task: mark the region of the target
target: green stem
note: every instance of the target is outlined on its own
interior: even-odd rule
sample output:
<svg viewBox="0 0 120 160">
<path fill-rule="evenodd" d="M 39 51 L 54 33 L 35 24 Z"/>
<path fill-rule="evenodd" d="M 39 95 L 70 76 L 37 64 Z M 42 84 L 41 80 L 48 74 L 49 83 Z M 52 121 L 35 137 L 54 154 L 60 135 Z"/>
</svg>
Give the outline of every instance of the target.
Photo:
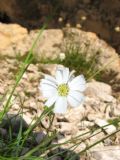
<svg viewBox="0 0 120 160">
<path fill-rule="evenodd" d="M 62 143 L 57 144 L 53 144 L 45 149 L 47 150 L 48 149 L 52 149 L 56 147 L 58 147 L 64 145 L 68 143 L 74 143 L 72 142 L 81 140 L 81 137 L 90 133 L 94 133 L 93 132 L 98 130 L 101 129 L 101 131 L 100 132 L 106 128 L 108 126 L 113 125 L 113 123 L 109 123 L 111 124 L 108 124 L 96 129 L 93 129 L 91 132 L 91 130 L 86 132 L 74 137 L 74 138 L 68 140 Z M 96 135 L 97 134 L 99 134 L 99 131 L 98 133 L 91 135 L 93 136 L 87 137 L 87 139 L 92 137 Z M 118 124 L 120 122 L 119 117 L 118 120 L 116 120 Z M 85 138 L 83 141 L 82 139 L 82 142 L 86 140 Z M 80 143 L 80 142 L 79 141 L 79 143 Z M 77 142 L 77 144 L 78 144 L 78 143 Z"/>
<path fill-rule="evenodd" d="M 32 60 L 31 56 L 32 57 L 33 48 L 34 49 L 37 42 L 43 32 L 46 27 L 46 25 L 44 25 L 37 36 L 37 37 L 33 43 L 33 44 L 29 52 L 27 57 L 26 58 L 22 67 L 19 73 L 18 74 L 15 85 L 14 86 L 11 92 L 5 105 L 5 107 L 1 115 L 0 116 L 0 122 L 2 120 L 6 112 L 8 112 L 10 108 L 10 102 L 14 92 L 20 81 L 24 73 L 30 64 Z"/>
<path fill-rule="evenodd" d="M 116 59 L 115 57 L 114 59 L 113 59 L 102 67 L 102 68 L 97 71 L 90 77 L 89 77 L 87 81 L 91 80 L 93 78 L 99 73 L 102 71 Z"/>
<path fill-rule="evenodd" d="M 78 153 L 79 154 L 81 154 L 85 152 L 93 147 L 101 142 L 102 142 L 115 134 L 119 132 L 120 132 L 120 129 L 118 129 L 118 130 L 104 137 L 91 145 L 87 147 Z M 74 157 L 75 156 L 71 157 L 72 158 L 68 160 L 72 160 Z"/>
<path fill-rule="evenodd" d="M 50 137 L 45 136 L 47 137 L 45 137 L 42 143 L 41 143 L 37 146 L 31 150 L 22 157 L 21 158 L 20 160 L 24 160 L 22 159 L 26 158 L 30 156 L 35 152 L 41 149 L 42 148 L 46 147 L 56 136 L 55 134 Z"/>
<path fill-rule="evenodd" d="M 85 149 L 80 152 L 80 154 L 88 150 L 101 142 L 102 142 L 115 134 L 119 132 L 120 132 L 120 129 L 118 129 L 118 130 L 104 137 L 98 141 L 89 146 Z"/>
<path fill-rule="evenodd" d="M 28 136 L 37 125 L 40 124 L 42 119 L 50 113 L 51 113 L 51 112 L 53 109 L 53 107 L 51 107 L 49 108 L 44 110 L 40 116 L 36 121 L 34 124 L 32 124 L 24 134 L 24 140 L 23 138 L 21 146 L 23 146 L 23 145 L 28 137 Z"/>
</svg>

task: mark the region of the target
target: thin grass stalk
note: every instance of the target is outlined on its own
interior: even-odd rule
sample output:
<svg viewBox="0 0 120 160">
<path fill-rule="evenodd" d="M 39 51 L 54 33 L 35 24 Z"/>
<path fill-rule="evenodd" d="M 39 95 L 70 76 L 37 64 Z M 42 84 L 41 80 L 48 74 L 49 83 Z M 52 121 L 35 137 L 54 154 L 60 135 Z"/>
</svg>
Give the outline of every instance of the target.
<svg viewBox="0 0 120 160">
<path fill-rule="evenodd" d="M 102 142 L 112 136 L 119 132 L 120 132 L 120 129 L 118 129 L 118 130 L 104 137 L 91 145 L 87 147 L 78 153 L 80 155 L 85 152 L 87 151 L 101 142 Z M 69 160 L 73 160 L 74 156 L 69 159 Z"/>
<path fill-rule="evenodd" d="M 89 77 L 87 81 L 89 81 L 95 77 L 96 75 L 102 71 L 116 59 L 115 57 L 114 59 L 113 59 L 109 62 L 107 64 L 103 65 L 104 66 L 97 71 L 90 77 Z"/>
<path fill-rule="evenodd" d="M 9 111 L 10 107 L 9 104 L 10 106 L 10 102 L 14 92 L 20 81 L 24 73 L 30 64 L 33 59 L 31 58 L 32 56 L 33 50 L 35 47 L 38 40 L 42 34 L 45 28 L 46 28 L 46 24 L 45 24 L 40 31 L 35 40 L 33 43 L 33 44 L 27 56 L 21 69 L 20 68 L 20 72 L 18 74 L 15 85 L 13 86 L 12 91 L 11 91 L 7 101 L 6 103 L 3 111 L 1 115 L 0 113 L 0 122 L 2 120 L 5 114 L 5 113 Z"/>
</svg>

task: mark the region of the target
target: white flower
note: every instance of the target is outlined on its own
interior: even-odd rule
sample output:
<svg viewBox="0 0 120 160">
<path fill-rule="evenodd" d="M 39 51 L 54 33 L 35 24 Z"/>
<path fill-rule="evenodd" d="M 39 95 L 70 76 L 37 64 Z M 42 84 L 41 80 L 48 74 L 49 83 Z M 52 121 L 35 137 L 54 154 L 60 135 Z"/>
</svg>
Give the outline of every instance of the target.
<svg viewBox="0 0 120 160">
<path fill-rule="evenodd" d="M 49 75 L 45 75 L 45 78 L 41 80 L 41 82 L 39 88 L 41 90 L 44 97 L 47 98 L 45 105 L 49 107 L 53 105 L 54 105 L 54 112 L 57 113 L 65 113 L 67 109 L 68 104 L 73 107 L 77 107 L 78 106 L 83 102 L 84 98 L 84 96 L 82 92 L 85 90 L 86 86 L 86 82 L 83 75 L 80 75 L 74 78 L 73 72 L 69 72 L 69 69 L 67 68 L 59 67 L 61 68 L 57 68 L 56 72 L 55 77 L 53 77 Z"/>
<path fill-rule="evenodd" d="M 61 61 L 63 61 L 64 60 L 66 56 L 65 57 L 65 53 L 60 53 L 60 55 L 59 56 Z"/>
</svg>

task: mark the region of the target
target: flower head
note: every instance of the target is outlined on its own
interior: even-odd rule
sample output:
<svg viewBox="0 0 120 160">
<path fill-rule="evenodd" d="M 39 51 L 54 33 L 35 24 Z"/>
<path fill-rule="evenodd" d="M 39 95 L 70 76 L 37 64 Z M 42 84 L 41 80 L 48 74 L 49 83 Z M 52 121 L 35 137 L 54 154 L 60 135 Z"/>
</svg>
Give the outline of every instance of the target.
<svg viewBox="0 0 120 160">
<path fill-rule="evenodd" d="M 68 104 L 69 105 L 73 107 L 77 107 L 78 106 L 83 102 L 84 98 L 83 92 L 84 92 L 86 87 L 86 83 L 85 79 L 83 75 L 80 75 L 76 77 L 75 78 L 73 72 L 70 72 L 68 68 L 60 67 L 56 70 L 55 78 L 49 75 L 45 75 L 45 78 L 41 80 L 41 82 L 39 88 L 41 90 L 44 97 L 47 98 L 45 105 L 49 107 L 53 105 L 54 105 L 54 112 L 57 113 L 65 113 L 67 109 Z"/>
</svg>

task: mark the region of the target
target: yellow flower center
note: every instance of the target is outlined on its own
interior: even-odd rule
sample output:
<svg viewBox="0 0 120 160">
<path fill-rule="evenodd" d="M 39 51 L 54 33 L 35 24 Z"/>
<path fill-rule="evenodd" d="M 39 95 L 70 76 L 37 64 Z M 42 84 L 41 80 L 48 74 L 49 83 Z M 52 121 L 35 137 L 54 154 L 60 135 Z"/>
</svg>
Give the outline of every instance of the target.
<svg viewBox="0 0 120 160">
<path fill-rule="evenodd" d="M 67 96 L 69 92 L 69 88 L 67 84 L 60 84 L 58 87 L 58 92 L 59 96 Z"/>
</svg>

